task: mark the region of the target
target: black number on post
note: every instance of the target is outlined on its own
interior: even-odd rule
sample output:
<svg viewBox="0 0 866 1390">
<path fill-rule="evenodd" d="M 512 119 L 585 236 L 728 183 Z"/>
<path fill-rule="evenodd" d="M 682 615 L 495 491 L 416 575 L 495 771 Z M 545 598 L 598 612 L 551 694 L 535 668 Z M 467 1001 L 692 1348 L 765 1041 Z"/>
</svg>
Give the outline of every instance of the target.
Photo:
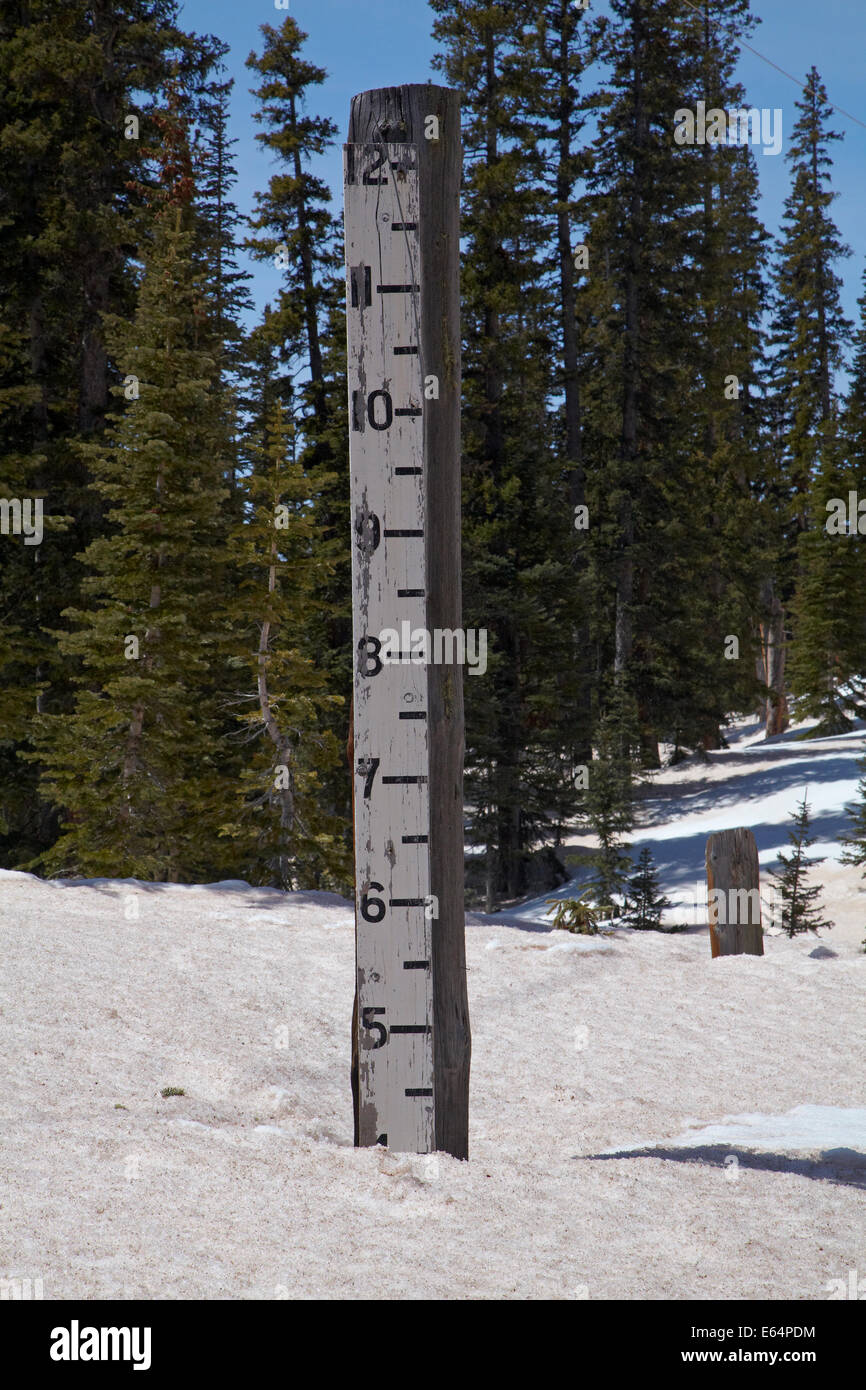
<svg viewBox="0 0 866 1390">
<path fill-rule="evenodd" d="M 363 270 L 363 307 L 371 307 L 372 301 L 371 268 L 367 266 L 350 267 L 351 307 L 361 307 L 361 297 L 359 291 L 362 268 Z"/>
<path fill-rule="evenodd" d="M 371 176 L 381 170 L 385 164 L 386 160 L 386 154 L 384 149 L 376 151 L 376 162 L 372 164 L 369 170 L 365 172 L 363 179 L 364 185 L 379 185 L 384 184 L 388 181 L 386 177 L 378 178 Z"/>
<path fill-rule="evenodd" d="M 358 773 L 365 777 L 365 782 L 363 796 L 366 800 L 370 797 L 376 772 L 380 764 L 380 758 L 371 758 L 367 759 L 359 759 L 357 769 Z"/>
<path fill-rule="evenodd" d="M 359 672 L 362 676 L 369 677 L 377 675 L 382 669 L 383 664 L 379 656 L 382 645 L 380 639 L 372 636 L 363 636 L 358 643 L 358 650 L 360 655 Z"/>
<path fill-rule="evenodd" d="M 381 431 L 389 428 L 393 420 L 393 410 L 392 399 L 389 392 L 385 390 L 376 390 L 368 395 L 367 413 L 369 422 L 372 428 Z M 385 419 L 383 423 L 376 422 L 375 413 L 375 403 L 378 397 L 385 402 Z"/>
<path fill-rule="evenodd" d="M 383 921 L 386 911 L 385 903 L 382 899 L 369 896 L 369 889 L 383 890 L 383 884 L 371 880 L 368 889 L 361 893 L 361 915 L 367 922 L 376 923 Z"/>
<path fill-rule="evenodd" d="M 376 1049 L 385 1045 L 387 1041 L 387 1029 L 383 1024 L 374 1020 L 373 1015 L 386 1013 L 385 1007 L 363 1007 L 362 1012 L 362 1026 L 369 1031 L 378 1033 L 379 1040 L 373 1043 L 372 1048 Z"/>
<path fill-rule="evenodd" d="M 366 555 L 372 555 L 379 546 L 381 537 L 381 530 L 379 518 L 374 512 L 363 512 L 356 519 L 356 531 L 358 538 L 358 547 Z"/>
</svg>

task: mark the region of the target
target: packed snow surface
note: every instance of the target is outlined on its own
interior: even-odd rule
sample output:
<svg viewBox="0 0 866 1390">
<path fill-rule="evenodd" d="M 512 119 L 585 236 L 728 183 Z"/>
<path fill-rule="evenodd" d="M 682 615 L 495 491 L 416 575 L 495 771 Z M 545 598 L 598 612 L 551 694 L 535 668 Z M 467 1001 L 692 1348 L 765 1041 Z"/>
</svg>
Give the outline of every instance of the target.
<svg viewBox="0 0 866 1390">
<path fill-rule="evenodd" d="M 349 1075 L 354 940 L 351 905 L 332 895 L 253 889 L 239 881 L 195 887 L 114 881 L 44 882 L 24 873 L 0 873 L 0 1172 L 0 1278 L 41 1280 L 45 1298 L 290 1299 L 294 1298 L 823 1299 L 854 1270 L 866 1281 L 866 1112 L 863 1108 L 866 902 L 859 872 L 831 856 L 814 872 L 835 928 L 820 939 L 767 936 L 765 956 L 711 960 L 705 921 L 674 935 L 617 930 L 593 939 L 546 930 L 542 901 L 512 912 L 468 918 L 466 951 L 473 1036 L 470 1161 L 353 1148 Z M 666 891 L 699 879 L 706 833 L 729 825 L 750 825 L 770 858 L 805 780 L 820 797 L 818 856 L 835 842 L 856 783 L 859 739 L 736 747 L 656 778 L 633 841 L 656 848 Z"/>
</svg>

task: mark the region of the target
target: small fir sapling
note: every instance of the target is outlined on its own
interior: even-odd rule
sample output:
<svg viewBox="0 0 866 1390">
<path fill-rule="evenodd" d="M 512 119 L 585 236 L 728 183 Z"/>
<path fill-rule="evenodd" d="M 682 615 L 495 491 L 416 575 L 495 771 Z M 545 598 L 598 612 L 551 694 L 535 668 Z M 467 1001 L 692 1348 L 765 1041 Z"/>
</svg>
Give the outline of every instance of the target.
<svg viewBox="0 0 866 1390">
<path fill-rule="evenodd" d="M 808 931 L 817 932 L 820 928 L 830 929 L 834 924 L 821 918 L 817 900 L 822 890 L 819 885 L 807 885 L 807 876 L 810 868 L 823 860 L 807 860 L 804 851 L 815 842 L 816 837 L 810 834 L 810 816 L 806 790 L 793 817 L 793 828 L 787 832 L 793 853 L 779 852 L 780 870 L 771 871 L 771 876 L 782 900 L 781 925 L 790 937 Z"/>
</svg>

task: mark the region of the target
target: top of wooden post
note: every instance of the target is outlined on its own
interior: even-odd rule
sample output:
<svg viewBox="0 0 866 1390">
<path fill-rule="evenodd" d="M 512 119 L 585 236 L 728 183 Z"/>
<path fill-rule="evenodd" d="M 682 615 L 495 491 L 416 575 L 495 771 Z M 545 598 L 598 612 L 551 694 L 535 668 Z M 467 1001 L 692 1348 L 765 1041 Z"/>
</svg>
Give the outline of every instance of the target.
<svg viewBox="0 0 866 1390">
<path fill-rule="evenodd" d="M 347 142 L 357 144 L 375 143 L 424 144 L 424 117 L 436 114 L 442 124 L 454 122 L 453 129 L 459 134 L 459 91 L 431 83 L 414 83 L 368 90 L 354 96 L 351 105 Z"/>
</svg>

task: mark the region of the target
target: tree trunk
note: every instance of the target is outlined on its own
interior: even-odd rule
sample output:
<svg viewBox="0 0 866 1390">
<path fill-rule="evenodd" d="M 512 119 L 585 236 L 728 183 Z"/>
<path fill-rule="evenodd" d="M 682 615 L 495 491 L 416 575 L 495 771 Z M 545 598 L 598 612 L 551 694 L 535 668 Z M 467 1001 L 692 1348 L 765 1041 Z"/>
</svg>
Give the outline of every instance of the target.
<svg viewBox="0 0 866 1390">
<path fill-rule="evenodd" d="M 761 598 L 764 615 L 761 625 L 761 656 L 763 664 L 762 679 L 771 692 L 764 705 L 765 735 L 770 738 L 787 730 L 790 720 L 785 688 L 785 674 L 786 654 L 784 608 L 775 592 L 773 580 L 769 578 L 762 587 Z"/>
</svg>

